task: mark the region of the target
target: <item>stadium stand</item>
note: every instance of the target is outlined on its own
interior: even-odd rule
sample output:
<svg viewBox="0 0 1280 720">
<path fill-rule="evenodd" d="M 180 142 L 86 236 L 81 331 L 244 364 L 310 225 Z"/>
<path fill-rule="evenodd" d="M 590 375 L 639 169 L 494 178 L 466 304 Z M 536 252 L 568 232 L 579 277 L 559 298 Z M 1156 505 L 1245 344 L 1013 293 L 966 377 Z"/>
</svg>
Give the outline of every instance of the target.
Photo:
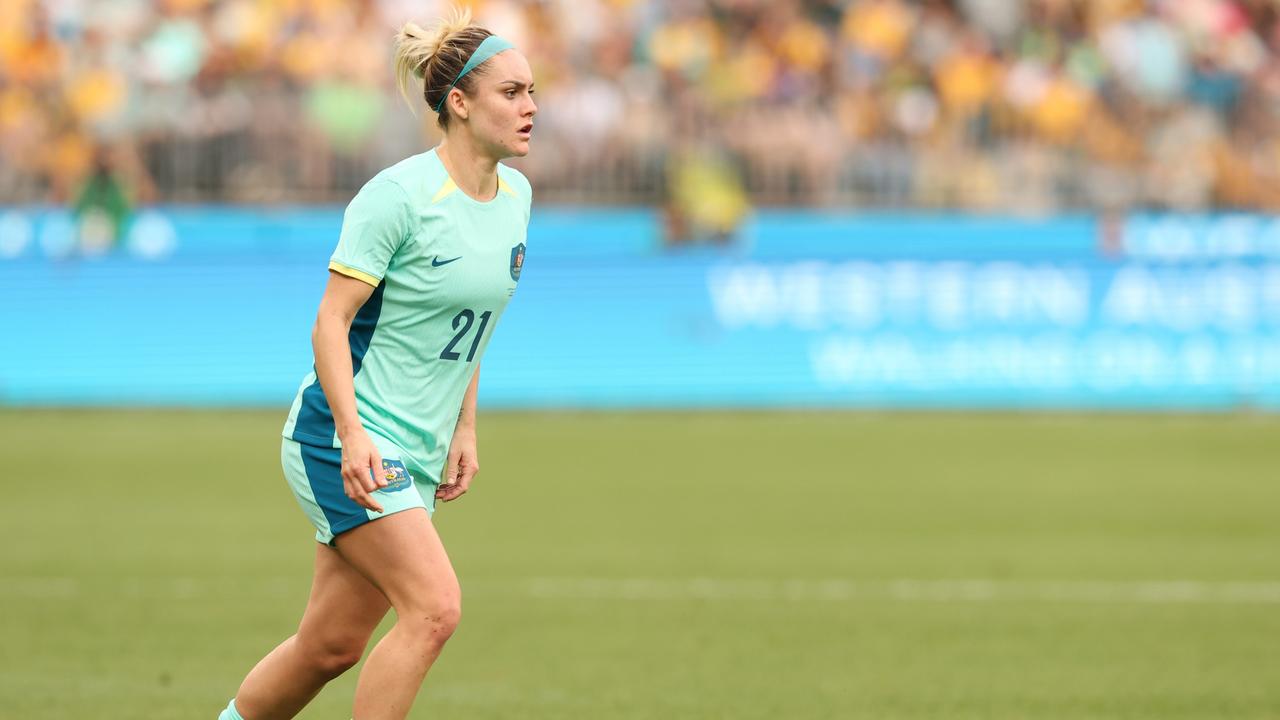
<svg viewBox="0 0 1280 720">
<path fill-rule="evenodd" d="M 707 201 L 700 222 L 729 224 L 748 204 L 924 208 L 1025 212 L 1070 210 L 1280 208 L 1280 11 L 1271 0 L 730 0 L 643 2 L 636 0 L 487 1 L 474 3 L 479 19 L 524 49 L 534 65 L 541 105 L 533 155 L 521 164 L 547 201 L 623 204 Z M 389 66 L 390 36 L 400 20 L 436 17 L 445 3 L 385 0 L 7 0 L 0 8 L 0 202 L 74 202 L 103 159 L 138 201 L 342 202 L 375 170 L 434 141 L 432 118 L 398 107 Z"/>
</svg>

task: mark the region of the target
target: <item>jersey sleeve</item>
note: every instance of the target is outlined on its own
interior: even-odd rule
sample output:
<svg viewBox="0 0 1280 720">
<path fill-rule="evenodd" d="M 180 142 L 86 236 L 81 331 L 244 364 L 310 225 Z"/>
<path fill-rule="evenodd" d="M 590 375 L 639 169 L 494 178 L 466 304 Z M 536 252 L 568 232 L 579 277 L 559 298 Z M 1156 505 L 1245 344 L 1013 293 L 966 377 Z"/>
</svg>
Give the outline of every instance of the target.
<svg viewBox="0 0 1280 720">
<path fill-rule="evenodd" d="M 329 269 L 344 275 L 355 278 L 377 287 L 384 276 L 393 256 L 403 243 L 409 231 L 409 209 L 407 195 L 399 185 L 392 181 L 375 179 L 364 186 L 351 201 L 344 212 L 343 224 L 337 247 L 330 260 Z"/>
</svg>

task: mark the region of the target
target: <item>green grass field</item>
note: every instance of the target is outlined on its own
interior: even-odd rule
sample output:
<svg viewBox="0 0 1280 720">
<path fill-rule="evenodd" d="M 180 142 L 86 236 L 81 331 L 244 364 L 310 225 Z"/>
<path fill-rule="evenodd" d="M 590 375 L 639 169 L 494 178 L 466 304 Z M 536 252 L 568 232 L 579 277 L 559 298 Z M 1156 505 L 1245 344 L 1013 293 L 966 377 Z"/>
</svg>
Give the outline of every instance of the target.
<svg viewBox="0 0 1280 720">
<path fill-rule="evenodd" d="M 471 493 L 435 516 L 464 586 L 464 623 L 430 676 L 411 717 L 472 719 L 809 718 L 1280 718 L 1280 418 L 1245 416 L 1152 416 L 913 414 L 487 414 L 481 411 L 481 473 Z M 0 412 L 3 551 L 0 568 L 0 717 L 26 720 L 214 719 L 251 665 L 296 626 L 308 589 L 313 533 L 279 475 L 277 434 L 284 412 L 7 411 Z M 347 720 L 355 672 L 333 682 L 301 717 Z"/>
</svg>

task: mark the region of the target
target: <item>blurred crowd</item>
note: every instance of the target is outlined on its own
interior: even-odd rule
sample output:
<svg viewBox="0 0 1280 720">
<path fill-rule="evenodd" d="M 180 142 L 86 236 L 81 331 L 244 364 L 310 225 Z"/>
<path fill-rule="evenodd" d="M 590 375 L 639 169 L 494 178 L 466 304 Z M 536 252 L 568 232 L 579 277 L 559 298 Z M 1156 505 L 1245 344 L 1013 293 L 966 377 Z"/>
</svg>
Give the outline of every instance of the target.
<svg viewBox="0 0 1280 720">
<path fill-rule="evenodd" d="M 1250 208 L 1280 210 L 1280 0 L 480 0 L 471 3 L 478 21 L 522 47 L 533 63 L 540 106 L 533 155 L 520 163 L 545 199 L 610 203 L 666 203 L 675 234 L 723 235 L 755 204 L 946 208 L 985 211 Z M 392 33 L 405 20 L 431 21 L 449 7 L 441 0 L 6 0 L 0 4 L 0 203 L 40 200 L 75 203 L 90 189 L 118 184 L 132 201 L 342 201 L 379 168 L 429 146 L 435 134 L 431 113 L 397 106 L 389 63 Z"/>
</svg>

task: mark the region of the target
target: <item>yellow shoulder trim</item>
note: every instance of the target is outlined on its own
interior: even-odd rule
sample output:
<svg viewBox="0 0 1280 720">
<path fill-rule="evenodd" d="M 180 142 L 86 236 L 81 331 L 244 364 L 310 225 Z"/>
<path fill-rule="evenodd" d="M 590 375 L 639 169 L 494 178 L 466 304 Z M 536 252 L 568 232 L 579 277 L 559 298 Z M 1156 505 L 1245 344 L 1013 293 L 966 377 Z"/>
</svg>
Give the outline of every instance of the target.
<svg viewBox="0 0 1280 720">
<path fill-rule="evenodd" d="M 344 265 L 335 261 L 331 261 L 329 265 L 329 269 L 338 273 L 364 282 L 376 288 L 380 284 L 381 280 L 374 276 L 359 270 Z"/>
<path fill-rule="evenodd" d="M 499 176 L 498 179 L 498 185 L 499 191 L 504 191 L 514 196 L 519 196 L 510 185 Z"/>
<path fill-rule="evenodd" d="M 444 184 L 431 200 L 432 204 L 438 202 L 458 188 L 452 178 L 447 178 Z"/>
</svg>

